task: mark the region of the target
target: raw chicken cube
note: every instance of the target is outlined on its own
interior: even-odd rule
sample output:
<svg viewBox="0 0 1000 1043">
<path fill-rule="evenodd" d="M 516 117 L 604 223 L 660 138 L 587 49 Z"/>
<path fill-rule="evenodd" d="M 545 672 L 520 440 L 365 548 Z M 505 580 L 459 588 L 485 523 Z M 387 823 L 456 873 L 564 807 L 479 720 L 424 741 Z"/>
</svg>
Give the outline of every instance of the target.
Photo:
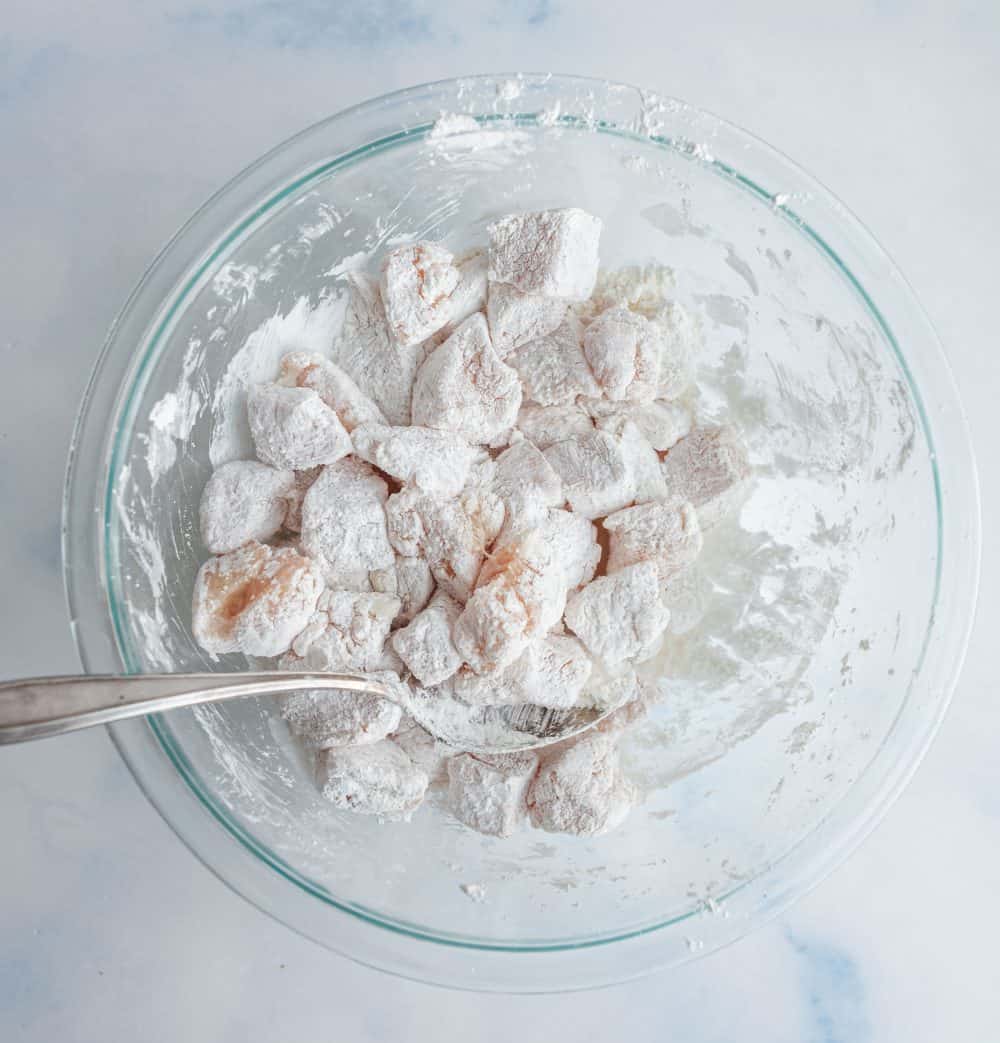
<svg viewBox="0 0 1000 1043">
<path fill-rule="evenodd" d="M 521 401 L 521 387 L 516 373 L 501 361 L 492 347 L 485 318 L 477 312 L 463 322 L 446 341 L 434 350 L 420 368 L 413 390 L 413 422 L 418 425 L 454 431 L 470 443 L 489 444 L 514 426 Z"/>
<path fill-rule="evenodd" d="M 308 491 L 303 502 L 301 540 L 303 548 L 319 565 L 326 581 L 332 588 L 349 589 L 370 585 L 369 572 L 394 566 L 395 556 L 387 535 L 385 506 L 388 495 L 388 485 L 365 462 L 348 458 L 326 467 Z"/>
<path fill-rule="evenodd" d="M 248 655 L 275 656 L 287 651 L 293 640 L 310 621 L 323 589 L 322 579 L 314 563 L 290 548 L 275 549 L 252 541 L 237 550 L 210 559 L 201 566 L 196 578 L 193 599 L 192 632 L 200 646 L 210 653 L 242 652 Z"/>
<path fill-rule="evenodd" d="M 382 267 L 381 292 L 387 318 L 396 343 L 404 347 L 416 345 L 445 325 L 451 318 L 452 294 L 458 285 L 460 276 L 451 253 L 440 245 L 430 242 L 419 242 L 393 249 L 386 257 Z"/>
<path fill-rule="evenodd" d="M 406 818 L 421 804 L 429 782 L 427 774 L 415 765 L 402 749 L 388 739 L 369 745 L 330 748 L 319 752 L 317 767 L 318 780 L 322 795 L 339 808 L 363 814 L 377 815 L 388 818 Z"/>
<path fill-rule="evenodd" d="M 572 404 L 579 397 L 598 397 L 602 392 L 584 356 L 582 345 L 583 328 L 576 316 L 569 314 L 560 326 L 550 333 L 520 346 L 506 357 L 506 363 L 518 373 L 525 401 L 547 406 Z"/>
<path fill-rule="evenodd" d="M 620 403 L 603 400 L 588 400 L 580 406 L 588 413 L 597 429 L 605 431 L 615 437 L 620 438 L 626 424 L 632 422 L 654 450 L 661 453 L 670 449 L 683 437 L 690 433 L 692 422 L 692 414 L 690 408 L 679 402 L 656 401 L 645 403 Z"/>
<path fill-rule="evenodd" d="M 702 529 L 708 529 L 736 509 L 745 492 L 751 471 L 746 447 L 732 426 L 717 427 L 699 427 L 677 443 L 668 453 L 662 464 L 663 473 L 670 495 L 688 500 L 695 506 Z"/>
<path fill-rule="evenodd" d="M 492 489 L 505 506 L 505 530 L 512 532 L 537 524 L 548 516 L 548 508 L 561 506 L 564 501 L 561 479 L 538 449 L 527 440 L 510 446 L 496 458 Z"/>
<path fill-rule="evenodd" d="M 402 711 L 392 702 L 372 693 L 316 689 L 310 689 L 289 694 L 280 700 L 281 714 L 293 734 L 312 749 L 323 749 L 335 746 L 351 746 L 371 744 L 382 740 L 399 726 Z"/>
<path fill-rule="evenodd" d="M 629 459 L 623 451 L 621 442 L 604 432 L 594 431 L 587 435 L 557 443 L 545 451 L 544 456 L 563 481 L 564 492 L 571 508 L 585 518 L 594 519 L 623 508 L 633 502 L 635 494 L 634 478 Z"/>
<path fill-rule="evenodd" d="M 526 793 L 538 767 L 538 756 L 529 751 L 488 756 L 464 753 L 450 759 L 448 763 L 448 798 L 450 809 L 457 819 L 474 830 L 487 835 L 502 837 L 510 836 L 526 819 Z"/>
<path fill-rule="evenodd" d="M 325 590 L 318 602 L 316 612 L 292 643 L 292 652 L 304 659 L 303 669 L 327 672 L 370 672 L 384 667 L 383 651 L 392 623 L 400 608 L 400 600 L 392 595 L 336 590 Z"/>
<path fill-rule="evenodd" d="M 549 635 L 531 643 L 513 663 L 495 674 L 480 676 L 469 670 L 463 670 L 454 676 L 452 688 L 457 697 L 472 705 L 530 704 L 554 708 L 568 708 L 576 705 L 592 671 L 592 661 L 576 638 L 563 635 Z"/>
<path fill-rule="evenodd" d="M 283 524 L 289 501 L 295 497 L 295 477 L 290 470 L 278 470 L 265 464 L 252 461 L 232 461 L 217 468 L 206 484 L 201 498 L 199 511 L 202 542 L 211 553 L 220 554 L 235 550 L 251 541 L 264 541 L 276 534 Z"/>
<path fill-rule="evenodd" d="M 447 781 L 447 762 L 458 751 L 439 740 L 405 713 L 400 725 L 391 737 L 391 741 L 402 749 L 414 764 L 428 776 L 431 785 Z"/>
<path fill-rule="evenodd" d="M 486 312 L 493 344 L 498 355 L 502 358 L 521 345 L 546 336 L 558 328 L 565 319 L 568 305 L 563 299 L 522 292 L 512 285 L 494 282 L 489 288 Z"/>
<path fill-rule="evenodd" d="M 456 495 L 463 487 L 477 451 L 454 432 L 416 426 L 398 427 L 364 425 L 355 429 L 352 436 L 355 454 L 401 482 L 411 483 L 426 492 L 446 496 Z"/>
<path fill-rule="evenodd" d="M 602 524 L 609 534 L 609 554 L 607 569 L 609 575 L 642 561 L 651 561 L 657 566 L 661 583 L 666 583 L 695 560 L 702 549 L 703 538 L 696 511 L 691 503 L 681 500 L 668 501 L 651 501 L 617 512 L 605 518 Z"/>
<path fill-rule="evenodd" d="M 370 575 L 373 589 L 377 592 L 394 595 L 399 599 L 401 606 L 393 623 L 396 627 L 407 624 L 427 605 L 434 592 L 435 584 L 429 565 L 423 558 L 398 556 L 394 565 L 386 569 L 374 571 Z"/>
<path fill-rule="evenodd" d="M 523 292 L 580 300 L 588 298 L 594 288 L 599 263 L 598 250 L 602 224 L 599 219 L 577 208 L 570 208 L 508 215 L 490 225 L 489 277 L 491 281 L 511 284 Z"/>
<path fill-rule="evenodd" d="M 593 579 L 601 559 L 601 548 L 598 541 L 598 531 L 595 525 L 582 515 L 563 510 L 550 510 L 547 518 L 537 526 L 543 538 L 550 542 L 563 569 L 568 591 L 588 584 Z"/>
<path fill-rule="evenodd" d="M 303 387 L 286 387 L 275 384 L 260 384 L 250 389 L 247 397 L 249 425 L 258 458 L 273 467 L 294 470 L 303 470 L 335 462 L 351 452 L 351 439 L 336 413 L 326 405 L 316 391 Z"/>
<path fill-rule="evenodd" d="M 574 402 L 572 404 L 545 406 L 529 403 L 522 406 L 517 418 L 517 430 L 529 441 L 542 451 L 559 442 L 591 434 L 594 429 L 594 421 L 584 408 Z"/>
<path fill-rule="evenodd" d="M 630 499 L 640 503 L 653 499 L 665 498 L 668 494 L 667 484 L 663 476 L 660 457 L 644 437 L 635 423 L 628 421 L 621 426 L 621 433 L 617 440 L 631 478 L 630 491 Z"/>
<path fill-rule="evenodd" d="M 590 732 L 564 746 L 545 759 L 527 794 L 527 804 L 532 824 L 536 827 L 551 832 L 587 836 L 603 833 L 621 824 L 638 797 L 634 787 L 623 775 L 618 750 L 613 738 L 601 732 Z"/>
<path fill-rule="evenodd" d="M 598 384 L 607 398 L 614 401 L 649 402 L 657 397 L 661 355 L 663 346 L 659 329 L 642 316 L 625 308 L 616 307 L 602 312 L 586 329 L 583 336 L 583 353 Z"/>
<path fill-rule="evenodd" d="M 643 562 L 626 567 L 612 575 L 597 578 L 570 598 L 565 611 L 565 623 L 581 641 L 591 655 L 600 659 L 611 669 L 627 663 L 639 663 L 651 657 L 658 649 L 660 640 L 669 620 L 669 613 L 661 601 L 658 566 L 652 562 Z"/>
<path fill-rule="evenodd" d="M 451 630 L 461 611 L 462 606 L 443 591 L 438 591 L 424 610 L 419 613 L 406 627 L 396 631 L 392 638 L 393 647 L 414 676 L 424 685 L 433 685 L 441 683 L 453 675 L 463 663 L 452 641 Z"/>
<path fill-rule="evenodd" d="M 454 260 L 459 274 L 458 282 L 451 296 L 450 316 L 447 325 L 443 328 L 449 335 L 469 316 L 484 309 L 487 303 L 488 283 L 487 277 L 488 265 L 487 256 L 484 250 L 475 249 Z"/>
<path fill-rule="evenodd" d="M 488 490 L 471 484 L 457 499 L 443 499 L 424 494 L 413 488 L 406 488 L 390 497 L 387 504 L 388 532 L 393 545 L 402 556 L 424 556 L 438 584 L 459 601 L 464 602 L 468 597 L 476 580 L 487 549 L 497 537 L 504 520 L 503 502 Z"/>
<path fill-rule="evenodd" d="M 589 583 L 593 578 L 601 558 L 601 548 L 598 541 L 598 531 L 595 524 L 580 514 L 560 509 L 550 509 L 523 528 L 503 532 L 497 544 L 497 550 L 526 531 L 534 530 L 542 540 L 551 546 L 564 574 L 568 591 Z"/>
<path fill-rule="evenodd" d="M 392 335 L 385 314 L 378 284 L 363 273 L 353 273 L 348 277 L 349 293 L 343 325 L 332 346 L 333 361 L 352 378 L 359 389 L 373 401 L 390 424 L 403 425 L 410 423 L 413 383 L 423 357 L 419 344 L 406 346 L 397 343 Z"/>
<path fill-rule="evenodd" d="M 553 547 L 535 530 L 529 530 L 506 543 L 494 552 L 481 571 L 476 589 L 468 601 L 453 630 L 453 640 L 464 661 L 477 673 L 484 674 L 500 670 L 514 661 L 534 638 L 544 635 L 560 618 L 566 603 L 567 585 L 564 568 Z"/>
<path fill-rule="evenodd" d="M 314 390 L 326 405 L 336 413 L 344 427 L 349 433 L 362 424 L 387 424 L 385 416 L 376 404 L 363 392 L 346 372 L 332 362 L 318 355 L 301 352 L 294 352 L 283 356 L 281 363 L 280 383 Z"/>
</svg>

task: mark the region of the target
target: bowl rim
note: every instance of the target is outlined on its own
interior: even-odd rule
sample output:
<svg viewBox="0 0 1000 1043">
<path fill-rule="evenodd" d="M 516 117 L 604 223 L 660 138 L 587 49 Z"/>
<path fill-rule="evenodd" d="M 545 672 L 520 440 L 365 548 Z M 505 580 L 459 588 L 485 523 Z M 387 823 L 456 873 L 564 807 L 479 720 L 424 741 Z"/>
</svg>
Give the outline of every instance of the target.
<svg viewBox="0 0 1000 1043">
<path fill-rule="evenodd" d="M 951 579 L 945 642 L 933 616 L 924 645 L 924 656 L 935 637 L 953 661 L 920 729 L 910 737 L 891 771 L 857 814 L 785 879 L 766 882 L 780 864 L 787 870 L 789 857 L 826 827 L 832 811 L 769 868 L 737 889 L 745 894 L 728 896 L 741 915 L 737 929 L 703 930 L 704 943 L 699 949 L 673 944 L 656 954 L 656 933 L 696 916 L 694 911 L 651 926 L 594 940 L 545 946 L 482 945 L 438 936 L 333 901 L 339 913 L 405 936 L 407 940 L 471 951 L 488 966 L 465 978 L 449 965 L 446 974 L 429 970 L 424 959 L 383 952 L 383 947 L 355 937 L 345 955 L 411 977 L 462 986 L 537 991 L 550 987 L 571 988 L 630 977 L 664 963 L 677 963 L 729 943 L 774 915 L 821 880 L 856 847 L 888 809 L 922 759 L 951 699 L 971 632 L 979 573 L 980 539 L 979 492 L 970 438 L 952 375 L 936 334 L 895 265 L 862 224 L 813 177 L 757 137 L 704 111 L 627 85 L 583 77 L 520 73 L 455 78 L 414 86 L 364 101 L 300 131 L 246 167 L 200 207 L 154 259 L 112 325 L 84 395 L 71 442 L 63 506 L 64 579 L 74 635 L 84 668 L 95 672 L 108 669 L 96 660 L 114 649 L 84 620 L 97 592 L 112 615 L 110 581 L 100 546 L 112 505 L 110 481 L 103 499 L 84 472 L 87 464 L 114 475 L 117 461 L 108 433 L 96 438 L 108 417 L 118 417 L 136 390 L 142 364 L 152 353 L 148 346 L 141 360 L 132 352 L 120 381 L 109 389 L 102 380 L 124 329 L 136 325 L 137 312 L 144 327 L 161 327 L 198 280 L 198 274 L 178 288 L 173 277 L 175 270 L 203 272 L 215 256 L 280 198 L 328 170 L 323 165 L 281 185 L 271 182 L 271 198 L 244 213 L 244 220 L 192 263 L 188 240 L 193 232 L 203 242 L 214 229 L 202 229 L 203 220 L 221 208 L 223 212 L 214 224 L 226 226 L 231 216 L 222 205 L 239 193 L 253 197 L 255 179 L 301 143 L 313 140 L 332 126 L 427 95 L 453 94 L 461 84 L 487 92 L 513 80 L 523 86 L 550 86 L 624 93 L 646 113 L 650 99 L 670 112 L 681 109 L 757 151 L 812 190 L 813 199 L 795 206 L 686 137 L 659 138 L 655 124 L 626 129 L 638 139 L 669 146 L 696 162 L 709 164 L 779 210 L 837 264 L 863 299 L 897 353 L 931 448 L 942 430 L 959 463 L 945 478 L 963 495 L 964 516 L 957 564 L 953 568 L 944 556 L 941 478 L 932 451 L 939 519 L 938 583 Z M 211 871 L 266 912 L 312 938 L 299 913 L 282 915 L 266 896 L 264 881 L 232 880 L 233 871 L 221 869 L 217 841 L 190 823 L 190 809 L 162 770 L 174 772 L 173 783 L 183 778 L 183 764 L 166 764 L 171 753 L 164 722 L 153 720 L 112 727 L 111 735 L 143 791 L 181 839 Z M 922 349 L 936 380 L 933 406 L 942 427 L 932 425 L 918 384 L 882 312 L 835 249 L 812 228 L 807 210 L 818 204 L 835 213 L 839 228 L 886 269 L 922 336 Z M 588 950 L 603 949 L 616 952 L 629 944 L 641 953 L 625 972 L 609 974 L 601 959 L 567 973 L 551 964 L 551 958 L 573 954 L 577 964 Z M 539 967 L 516 973 L 499 961 L 527 952 L 547 963 L 541 989 L 536 988 Z M 427 133 L 428 123 L 401 127 L 395 137 L 400 140 Z M 75 507 L 86 501 L 90 531 L 82 532 Z M 909 701 L 907 695 L 894 724 L 868 766 L 877 760 Z M 495 118 L 539 119 L 538 114 L 502 113 Z M 200 815 L 216 812 L 200 795 Z M 230 836 L 246 846 L 229 823 L 222 821 Z M 156 765 L 149 741 L 155 737 L 160 763 Z M 760 891 L 744 910 L 746 893 Z M 381 139 L 353 151 L 363 155 Z M 127 656 L 119 643 L 118 652 L 127 668 Z M 188 796 L 198 793 L 188 778 Z M 597 129 L 621 131 L 616 125 L 601 126 Z M 915 669 L 911 685 L 920 674 L 922 663 Z M 558 119 L 582 120 L 568 113 Z"/>
</svg>

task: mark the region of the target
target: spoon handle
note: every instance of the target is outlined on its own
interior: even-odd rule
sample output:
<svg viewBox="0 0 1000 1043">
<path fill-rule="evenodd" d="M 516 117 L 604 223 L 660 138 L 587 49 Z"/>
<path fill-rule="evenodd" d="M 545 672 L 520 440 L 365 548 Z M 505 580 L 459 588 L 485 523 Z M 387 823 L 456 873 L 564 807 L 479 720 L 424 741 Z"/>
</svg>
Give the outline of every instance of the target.
<svg viewBox="0 0 1000 1043">
<path fill-rule="evenodd" d="M 88 727 L 172 709 L 251 696 L 260 696 L 311 688 L 337 689 L 386 695 L 385 687 L 359 676 L 284 672 L 255 672 L 235 674 L 202 673 L 182 674 L 92 675 L 40 677 L 0 683 L 0 745 L 21 742 L 65 733 Z"/>
</svg>

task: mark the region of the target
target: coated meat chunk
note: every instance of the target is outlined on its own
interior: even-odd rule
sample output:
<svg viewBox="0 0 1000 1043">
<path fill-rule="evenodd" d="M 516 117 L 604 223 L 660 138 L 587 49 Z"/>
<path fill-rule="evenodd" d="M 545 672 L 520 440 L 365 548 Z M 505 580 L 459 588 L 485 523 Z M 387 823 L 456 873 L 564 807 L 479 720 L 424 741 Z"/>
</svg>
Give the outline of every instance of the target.
<svg viewBox="0 0 1000 1043">
<path fill-rule="evenodd" d="M 602 400 L 588 400 L 582 404 L 597 429 L 602 430 L 619 439 L 627 423 L 633 423 L 652 448 L 659 453 L 667 452 L 683 437 L 690 433 L 692 422 L 691 409 L 679 402 L 656 401 L 645 403 L 619 403 Z"/>
<path fill-rule="evenodd" d="M 387 504 L 388 532 L 393 545 L 402 556 L 425 557 L 438 584 L 459 601 L 464 602 L 471 592 L 488 548 L 496 538 L 503 523 L 505 511 L 502 502 L 488 490 L 478 486 L 470 486 L 456 499 L 443 500 L 407 487 L 390 497 Z"/>
<path fill-rule="evenodd" d="M 423 558 L 398 556 L 393 566 L 370 573 L 373 591 L 396 596 L 400 602 L 400 608 L 393 625 L 401 626 L 411 621 L 418 612 L 426 606 L 434 592 L 435 584 L 429 565 Z"/>
<path fill-rule="evenodd" d="M 369 572 L 394 566 L 395 556 L 387 535 L 385 506 L 388 495 L 388 485 L 365 463 L 351 457 L 326 467 L 307 492 L 303 502 L 301 539 L 302 547 L 319 565 L 328 584 L 339 589 L 367 589 L 370 585 Z"/>
<path fill-rule="evenodd" d="M 464 753 L 450 759 L 448 763 L 449 788 L 448 795 L 449 807 L 457 819 L 478 832 L 493 836 L 503 837 L 510 836 L 526 819 L 526 793 L 538 766 L 538 756 L 528 751 L 488 756 Z"/>
<path fill-rule="evenodd" d="M 351 377 L 341 368 L 322 356 L 301 352 L 293 352 L 284 356 L 281 361 L 279 383 L 314 390 L 326 405 L 337 414 L 346 431 L 351 432 L 357 427 L 364 424 L 387 424 L 386 417 L 372 399 L 363 393 Z"/>
<path fill-rule="evenodd" d="M 488 288 L 487 315 L 491 335 L 495 349 L 500 357 L 504 358 L 512 351 L 521 345 L 544 337 L 556 330 L 565 320 L 568 304 L 563 299 L 522 292 L 512 285 L 495 282 Z"/>
<path fill-rule="evenodd" d="M 511 284 L 523 292 L 579 300 L 589 297 L 596 282 L 599 261 L 598 252 L 602 222 L 578 207 L 508 215 L 490 225 L 489 277 L 491 281 Z"/>
<path fill-rule="evenodd" d="M 413 391 L 413 422 L 419 425 L 456 432 L 469 443 L 489 444 L 513 428 L 521 402 L 521 389 L 517 374 L 498 357 L 492 346 L 485 318 L 477 312 L 462 323 L 448 339 L 433 351 L 420 368 Z"/>
<path fill-rule="evenodd" d="M 391 741 L 402 749 L 414 764 L 428 776 L 431 785 L 447 781 L 447 762 L 457 751 L 439 740 L 408 715 L 404 714 L 401 723 L 391 737 Z"/>
<path fill-rule="evenodd" d="M 398 427 L 364 425 L 355 429 L 352 436 L 355 454 L 401 482 L 411 483 L 426 492 L 446 496 L 456 495 L 463 487 L 477 451 L 454 432 L 418 426 Z"/>
<path fill-rule="evenodd" d="M 402 711 L 392 702 L 374 694 L 342 690 L 310 689 L 292 693 L 281 698 L 280 711 L 291 732 L 309 747 L 319 750 L 335 746 L 350 746 L 371 744 L 382 740 L 399 726 Z"/>
<path fill-rule="evenodd" d="M 497 673 L 481 676 L 468 669 L 455 674 L 452 686 L 457 697 L 472 705 L 530 704 L 554 708 L 568 708 L 576 705 L 592 673 L 592 662 L 580 642 L 569 636 L 551 634 L 530 644 L 514 662 Z"/>
<path fill-rule="evenodd" d="M 391 625 L 400 608 L 400 600 L 390 595 L 327 589 L 320 598 L 314 615 L 292 642 L 292 651 L 304 660 L 303 669 L 327 672 L 372 672 L 385 666 L 383 652 Z"/>
<path fill-rule="evenodd" d="M 522 441 L 511 446 L 497 457 L 492 490 L 505 505 L 505 527 L 510 532 L 534 525 L 547 518 L 549 507 L 560 507 L 564 501 L 561 479 L 538 449 L 528 441 Z"/>
<path fill-rule="evenodd" d="M 661 601 L 658 566 L 648 561 L 628 566 L 612 575 L 597 578 L 570 598 L 565 613 L 566 624 L 580 640 L 592 656 L 599 658 L 611 669 L 625 664 L 642 662 L 654 654 L 669 620 L 669 613 Z"/>
<path fill-rule="evenodd" d="M 585 518 L 594 519 L 621 509 L 631 503 L 635 495 L 634 476 L 629 459 L 623 451 L 621 442 L 604 432 L 594 431 L 587 435 L 555 444 L 545 451 L 545 458 L 562 479 L 564 492 L 571 508 Z"/>
<path fill-rule="evenodd" d="M 440 245 L 430 242 L 419 242 L 392 249 L 385 259 L 382 269 L 381 292 L 389 325 L 396 342 L 405 348 L 416 345 L 445 325 L 451 318 L 453 293 L 458 285 L 460 276 L 451 253 Z"/>
<path fill-rule="evenodd" d="M 282 526 L 289 502 L 295 496 L 295 477 L 291 471 L 278 469 L 253 461 L 232 461 L 217 468 L 207 482 L 201 498 L 199 512 L 202 542 L 211 553 L 220 554 L 235 550 L 251 541 L 264 541 L 275 535 Z"/>
<path fill-rule="evenodd" d="M 536 827 L 551 832 L 587 836 L 603 833 L 620 824 L 636 801 L 636 788 L 623 776 L 618 750 L 612 737 L 599 732 L 591 732 L 561 748 L 544 762 L 527 793 L 527 804 L 532 824 Z"/>
<path fill-rule="evenodd" d="M 477 249 L 467 253 L 455 261 L 459 276 L 457 285 L 451 296 L 450 318 L 443 330 L 450 335 L 463 321 L 473 314 L 481 311 L 486 307 L 488 287 L 487 275 L 488 265 L 485 250 Z"/>
<path fill-rule="evenodd" d="M 287 387 L 275 384 L 262 384 L 251 388 L 247 395 L 249 424 L 258 458 L 271 466 L 288 470 L 306 470 L 316 466 L 334 463 L 351 452 L 351 439 L 336 413 L 325 404 L 317 392 L 309 388 Z"/>
<path fill-rule="evenodd" d="M 566 405 L 575 402 L 578 397 L 598 397 L 602 392 L 584 355 L 582 345 L 583 330 L 579 319 L 571 314 L 551 333 L 522 345 L 508 355 L 506 361 L 516 372 L 520 380 L 525 401 L 545 406 Z"/>
<path fill-rule="evenodd" d="M 631 478 L 630 487 L 630 499 L 639 502 L 666 497 L 668 493 L 667 483 L 664 478 L 659 456 L 642 434 L 637 425 L 629 421 L 622 425 L 621 434 L 617 440 Z"/>
<path fill-rule="evenodd" d="M 474 672 L 482 674 L 500 670 L 514 661 L 534 638 L 544 635 L 562 616 L 567 594 L 565 570 L 554 549 L 536 530 L 529 530 L 499 547 L 484 565 L 479 577 L 478 584 L 453 629 L 453 640 L 461 656 Z"/>
<path fill-rule="evenodd" d="M 657 566 L 661 583 L 666 583 L 693 562 L 701 551 L 703 538 L 696 511 L 691 503 L 682 500 L 646 502 L 615 513 L 605 518 L 602 524 L 609 534 L 609 556 L 606 571 L 610 574 L 642 561 L 651 561 Z"/>
<path fill-rule="evenodd" d="M 341 809 L 388 818 L 406 818 L 422 803 L 429 781 L 427 774 L 415 765 L 400 747 L 387 739 L 370 745 L 327 748 L 319 753 L 317 767 L 318 782 L 323 796 Z"/>
<path fill-rule="evenodd" d="M 732 427 L 706 427 L 698 427 L 675 445 L 667 455 L 662 464 L 663 472 L 670 494 L 690 501 L 697 510 L 702 529 L 708 529 L 737 508 L 745 491 L 751 471 L 746 447 Z"/>
<path fill-rule="evenodd" d="M 212 653 L 242 652 L 247 655 L 276 656 L 286 651 L 311 618 L 323 589 L 322 579 L 314 563 L 290 548 L 273 548 L 252 541 L 237 550 L 210 559 L 202 565 L 196 577 L 192 613 L 192 633 L 202 648 Z"/>
<path fill-rule="evenodd" d="M 411 400 L 414 380 L 423 357 L 420 345 L 401 345 L 393 338 L 387 321 L 378 284 L 366 275 L 355 273 L 348 277 L 348 301 L 342 329 L 332 345 L 333 362 L 349 375 L 360 390 L 372 400 L 390 424 L 403 425 L 410 423 Z"/>
<path fill-rule="evenodd" d="M 663 346 L 659 329 L 642 316 L 627 309 L 618 307 L 603 311 L 586 329 L 583 336 L 583 353 L 596 380 L 607 398 L 613 401 L 650 402 L 657 397 L 661 355 Z"/>
<path fill-rule="evenodd" d="M 594 421 L 586 409 L 576 403 L 560 405 L 546 406 L 529 403 L 522 406 L 517 418 L 517 430 L 529 441 L 542 451 L 559 442 L 591 434 L 595 426 Z"/>
<path fill-rule="evenodd" d="M 417 679 L 424 685 L 433 685 L 441 683 L 453 675 L 462 664 L 462 660 L 453 643 L 451 634 L 452 628 L 460 613 L 462 606 L 443 591 L 438 591 L 424 610 L 419 613 L 406 627 L 396 631 L 392 638 L 393 647 L 403 661 Z"/>
</svg>

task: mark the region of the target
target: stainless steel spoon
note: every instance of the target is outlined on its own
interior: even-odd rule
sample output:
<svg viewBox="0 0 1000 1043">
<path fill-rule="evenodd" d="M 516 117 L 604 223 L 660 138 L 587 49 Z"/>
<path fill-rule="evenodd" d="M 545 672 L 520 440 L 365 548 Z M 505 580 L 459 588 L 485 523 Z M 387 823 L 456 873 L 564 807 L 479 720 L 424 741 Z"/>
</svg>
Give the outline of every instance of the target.
<svg viewBox="0 0 1000 1043">
<path fill-rule="evenodd" d="M 611 711 L 580 708 L 556 710 L 527 705 L 471 707 L 449 697 L 407 693 L 360 676 L 283 672 L 63 676 L 34 678 L 0 683 L 0 744 L 18 743 L 152 713 L 251 696 L 272 695 L 306 689 L 333 689 L 375 694 L 398 703 L 429 732 L 448 744 L 471 752 L 496 753 L 545 746 L 590 728 Z"/>
</svg>

